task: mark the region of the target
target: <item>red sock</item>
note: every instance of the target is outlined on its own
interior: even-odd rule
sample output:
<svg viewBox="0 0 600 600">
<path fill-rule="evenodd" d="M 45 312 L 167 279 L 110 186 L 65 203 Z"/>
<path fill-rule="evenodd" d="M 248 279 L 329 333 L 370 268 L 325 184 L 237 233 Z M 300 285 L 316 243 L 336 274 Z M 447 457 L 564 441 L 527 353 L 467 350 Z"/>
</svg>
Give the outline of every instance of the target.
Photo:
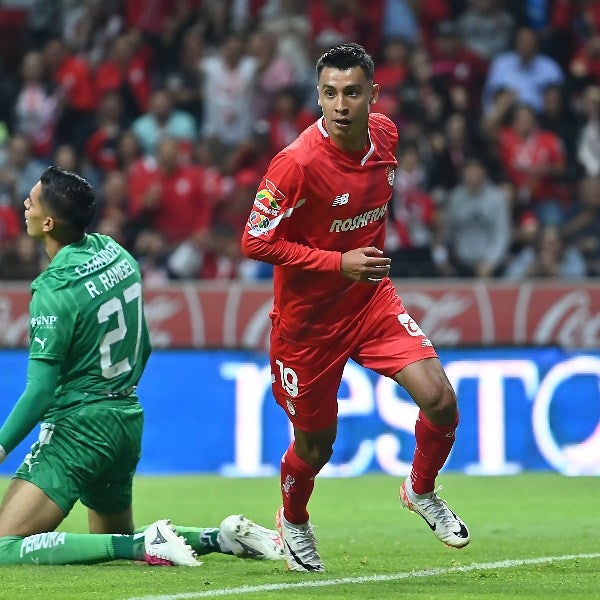
<svg viewBox="0 0 600 600">
<path fill-rule="evenodd" d="M 280 469 L 281 486 L 285 519 L 289 522 L 295 524 L 305 523 L 309 519 L 309 515 L 307 511 L 307 505 L 314 487 L 314 479 L 318 472 L 299 458 L 296 454 L 294 448 L 294 442 L 292 442 L 282 457 Z"/>
<path fill-rule="evenodd" d="M 452 425 L 437 425 L 428 420 L 420 410 L 415 428 L 416 445 L 410 477 L 413 490 L 416 494 L 424 494 L 434 490 L 436 477 L 447 459 L 455 440 L 455 431 L 458 424 L 458 412 L 455 421 Z"/>
</svg>

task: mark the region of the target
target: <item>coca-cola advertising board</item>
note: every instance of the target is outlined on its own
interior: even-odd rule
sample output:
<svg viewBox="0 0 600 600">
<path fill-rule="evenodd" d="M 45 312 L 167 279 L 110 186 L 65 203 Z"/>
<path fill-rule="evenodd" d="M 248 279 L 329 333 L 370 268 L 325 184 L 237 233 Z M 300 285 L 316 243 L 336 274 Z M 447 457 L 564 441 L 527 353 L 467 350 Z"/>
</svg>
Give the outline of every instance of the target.
<svg viewBox="0 0 600 600">
<path fill-rule="evenodd" d="M 600 283 L 590 280 L 581 283 L 534 281 L 515 284 L 477 280 L 395 280 L 396 286 L 406 308 L 437 347 L 527 345 L 542 346 L 557 345 L 567 348 L 600 348 Z M 236 282 L 192 282 L 145 289 L 145 310 L 155 348 L 235 348 L 263 350 L 267 348 L 270 323 L 268 315 L 272 297 L 271 283 L 247 284 Z M 27 347 L 29 332 L 29 285 L 3 283 L 0 287 L 0 347 Z"/>
</svg>

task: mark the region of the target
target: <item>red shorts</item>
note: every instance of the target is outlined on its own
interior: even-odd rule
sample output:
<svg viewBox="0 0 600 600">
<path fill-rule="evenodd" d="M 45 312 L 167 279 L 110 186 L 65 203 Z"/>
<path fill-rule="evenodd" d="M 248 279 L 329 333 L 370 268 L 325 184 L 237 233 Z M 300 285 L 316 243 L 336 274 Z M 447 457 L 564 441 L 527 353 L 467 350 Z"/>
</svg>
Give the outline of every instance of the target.
<svg viewBox="0 0 600 600">
<path fill-rule="evenodd" d="M 277 403 L 284 409 L 293 425 L 304 431 L 317 431 L 333 425 L 337 418 L 337 395 L 346 363 L 350 357 L 359 364 L 387 377 L 392 377 L 409 364 L 427 358 L 437 357 L 435 349 L 417 324 L 408 314 L 397 295 L 385 293 L 381 295 L 359 316 L 343 328 L 322 336 L 316 335 L 311 339 L 294 340 L 279 319 L 274 319 L 270 340 L 270 359 L 273 382 L 272 389 Z"/>
</svg>

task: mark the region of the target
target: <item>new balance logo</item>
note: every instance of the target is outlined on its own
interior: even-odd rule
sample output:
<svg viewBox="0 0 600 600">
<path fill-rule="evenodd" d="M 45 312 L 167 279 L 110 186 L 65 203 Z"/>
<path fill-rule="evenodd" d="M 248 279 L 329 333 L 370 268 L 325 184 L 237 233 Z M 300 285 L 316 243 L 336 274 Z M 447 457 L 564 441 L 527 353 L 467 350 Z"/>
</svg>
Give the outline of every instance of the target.
<svg viewBox="0 0 600 600">
<path fill-rule="evenodd" d="M 335 197 L 334 202 L 333 200 L 332 206 L 338 206 L 347 204 L 349 201 L 349 193 L 345 193 L 343 194 Z"/>
</svg>

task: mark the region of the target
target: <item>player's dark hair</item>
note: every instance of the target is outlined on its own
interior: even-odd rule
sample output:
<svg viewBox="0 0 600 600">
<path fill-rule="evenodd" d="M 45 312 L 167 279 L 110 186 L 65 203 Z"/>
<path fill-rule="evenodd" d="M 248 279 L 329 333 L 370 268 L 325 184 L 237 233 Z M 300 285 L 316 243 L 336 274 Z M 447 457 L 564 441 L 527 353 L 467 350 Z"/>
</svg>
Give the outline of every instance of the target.
<svg viewBox="0 0 600 600">
<path fill-rule="evenodd" d="M 325 67 L 333 68 L 344 71 L 356 67 L 360 67 L 364 72 L 369 80 L 372 81 L 374 74 L 374 63 L 372 58 L 359 43 L 347 43 L 335 46 L 326 51 L 317 61 L 316 65 L 317 79 Z"/>
<path fill-rule="evenodd" d="M 60 225 L 73 231 L 82 233 L 90 224 L 94 218 L 96 207 L 96 199 L 92 187 L 85 179 L 74 173 L 50 165 L 40 177 L 41 187 L 41 202 L 49 210 Z"/>
</svg>

